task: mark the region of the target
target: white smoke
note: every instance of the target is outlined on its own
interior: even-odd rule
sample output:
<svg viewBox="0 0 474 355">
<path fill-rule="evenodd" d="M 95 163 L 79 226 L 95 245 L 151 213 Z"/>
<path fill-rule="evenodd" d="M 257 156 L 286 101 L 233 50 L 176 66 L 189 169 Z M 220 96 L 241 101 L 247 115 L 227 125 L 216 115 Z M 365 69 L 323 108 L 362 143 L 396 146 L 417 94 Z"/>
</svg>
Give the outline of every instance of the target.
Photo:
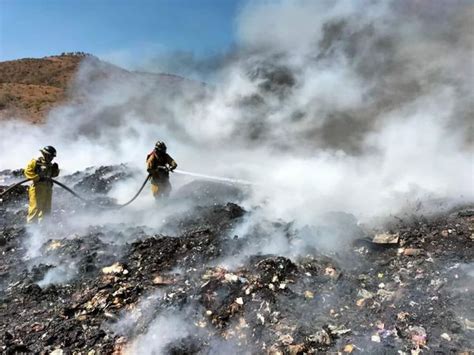
<svg viewBox="0 0 474 355">
<path fill-rule="evenodd" d="M 241 237 L 250 237 L 255 226 L 266 228 L 260 221 L 280 219 L 295 222 L 295 227 L 311 224 L 325 211 L 343 211 L 354 214 L 360 219 L 397 213 L 416 202 L 437 199 L 474 201 L 473 173 L 472 86 L 474 33 L 472 29 L 473 4 L 469 2 L 413 1 L 380 2 L 366 1 L 273 1 L 269 2 L 249 2 L 238 18 L 239 48 L 220 59 L 213 75 L 213 85 L 206 85 L 173 77 L 130 73 L 91 59 L 84 62 L 71 90 L 72 101 L 52 111 L 45 125 L 33 126 L 16 121 L 3 123 L 0 133 L 1 169 L 22 167 L 44 145 L 54 145 L 58 150 L 58 161 L 65 174 L 91 166 L 108 165 L 126 162 L 145 176 L 145 157 L 157 139 L 165 140 L 172 155 L 184 171 L 255 181 L 251 197 L 244 204 L 248 211 L 258 205 L 258 210 L 233 232 Z M 130 348 L 133 353 L 162 353 L 168 344 L 196 332 L 183 313 L 167 314 L 158 315 L 146 332 L 136 338 Z M 146 192 L 129 210 L 76 218 L 76 224 L 111 223 L 143 224 L 159 228 L 171 213 L 189 207 L 174 203 L 158 209 Z M 227 258 L 222 263 L 231 267 L 238 265 L 247 254 L 259 252 L 293 256 L 320 242 L 302 236 L 298 245 L 290 245 L 287 236 L 279 232 L 257 245 L 252 244 L 233 259 Z M 123 202 L 134 193 L 143 178 L 139 174 L 115 187 L 109 194 Z M 43 283 L 56 282 L 61 275 L 52 270 Z M 36 252 L 44 239 L 32 240 Z M 118 326 L 123 330 L 124 323 L 136 324 L 126 317 Z M 165 64 L 143 58 L 144 62 L 159 66 Z M 337 241 L 324 245 L 329 250 Z"/>
<path fill-rule="evenodd" d="M 191 334 L 193 330 L 191 324 L 177 312 L 170 312 L 165 314 L 160 315 L 151 323 L 147 332 L 138 336 L 130 346 L 130 349 L 125 351 L 126 354 L 166 354 L 165 347 L 177 340 L 185 337 Z"/>
<path fill-rule="evenodd" d="M 15 149 L 15 154 L 3 154 L 0 169 L 20 167 L 33 157 L 41 146 L 52 144 L 58 148 L 58 161 L 64 173 L 82 169 L 88 166 L 127 162 L 145 174 L 144 159 L 157 139 L 166 140 L 170 153 L 184 170 L 250 180 L 257 183 L 252 198 L 247 201 L 246 207 L 261 205 L 269 218 L 282 218 L 303 224 L 311 222 L 318 213 L 330 210 L 341 210 L 356 214 L 359 218 L 395 213 L 414 200 L 435 198 L 472 199 L 474 195 L 472 183 L 472 91 L 471 87 L 473 35 L 468 25 L 473 6 L 461 1 L 448 5 L 437 2 L 354 3 L 350 1 L 306 2 L 249 2 L 238 18 L 239 48 L 223 59 L 215 74 L 215 84 L 207 86 L 173 77 L 129 73 L 93 60 L 85 61 L 71 89 L 72 102 L 52 111 L 45 125 L 31 126 L 15 121 L 3 124 L 0 136 L 0 148 L 4 153 Z M 136 179 L 115 189 L 114 196 L 123 200 L 132 194 L 142 178 Z"/>
</svg>

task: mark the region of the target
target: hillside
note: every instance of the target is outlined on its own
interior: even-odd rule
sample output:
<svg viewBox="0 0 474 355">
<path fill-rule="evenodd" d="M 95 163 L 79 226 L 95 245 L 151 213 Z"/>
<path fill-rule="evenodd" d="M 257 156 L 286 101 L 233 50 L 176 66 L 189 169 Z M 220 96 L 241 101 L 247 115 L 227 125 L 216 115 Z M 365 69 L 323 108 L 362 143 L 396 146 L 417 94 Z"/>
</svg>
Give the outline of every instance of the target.
<svg viewBox="0 0 474 355">
<path fill-rule="evenodd" d="M 42 123 L 51 109 L 71 98 L 68 90 L 72 85 L 75 75 L 79 69 L 80 63 L 84 60 L 90 60 L 94 62 L 94 70 L 90 73 L 96 80 L 112 74 L 119 76 L 131 77 L 136 76 L 144 77 L 173 85 L 186 81 L 181 77 L 169 74 L 160 74 L 140 72 L 131 72 L 101 60 L 89 54 L 79 53 L 70 53 L 41 58 L 28 58 L 10 61 L 0 62 L 0 120 L 4 120 L 12 117 L 22 119 L 34 123 Z"/>
<path fill-rule="evenodd" d="M 80 63 L 87 55 L 80 53 L 76 54 L 66 54 L 36 59 L 34 58 L 29 58 L 10 61 L 0 62 L 0 119 L 4 119 L 12 116 L 25 119 L 32 122 L 41 122 L 50 109 L 67 98 L 67 88 L 78 69 Z"/>
</svg>

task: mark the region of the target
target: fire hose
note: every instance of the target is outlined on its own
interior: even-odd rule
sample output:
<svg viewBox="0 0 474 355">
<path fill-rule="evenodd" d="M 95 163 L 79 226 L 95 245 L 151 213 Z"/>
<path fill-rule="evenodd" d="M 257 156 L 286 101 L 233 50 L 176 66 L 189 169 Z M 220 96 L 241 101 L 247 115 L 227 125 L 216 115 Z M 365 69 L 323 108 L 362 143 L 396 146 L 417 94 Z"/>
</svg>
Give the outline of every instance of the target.
<svg viewBox="0 0 474 355">
<path fill-rule="evenodd" d="M 81 196 L 64 184 L 54 179 L 50 179 L 50 181 L 64 189 L 80 200 L 88 204 L 93 204 L 93 202 L 86 199 Z M 127 202 L 123 204 L 118 204 L 110 208 L 115 208 L 120 209 L 132 203 L 139 195 L 142 191 L 146 185 L 151 176 L 149 173 L 137 193 Z M 10 191 L 19 186 L 34 179 L 25 179 L 11 186 L 4 191 L 0 193 L 0 199 Z M 97 205 L 100 207 L 105 208 L 104 206 Z"/>
<path fill-rule="evenodd" d="M 25 179 L 19 182 L 14 184 L 8 188 L 4 191 L 0 193 L 0 198 L 1 198 L 5 195 L 10 191 L 19 186 L 33 179 Z"/>
<path fill-rule="evenodd" d="M 129 205 L 130 204 L 137 198 L 144 188 L 149 179 L 150 179 L 151 175 L 149 173 L 137 193 L 127 202 L 123 204 L 117 204 L 111 208 L 115 208 L 120 209 Z M 74 196 L 86 203 L 90 204 L 92 202 L 90 201 L 85 199 L 79 195 L 71 189 L 57 180 L 51 179 L 53 183 L 54 183 L 61 187 L 70 193 Z M 104 206 L 99 206 L 102 207 Z"/>
<path fill-rule="evenodd" d="M 248 185 L 255 185 L 252 182 L 244 180 L 213 176 L 179 170 L 175 170 L 173 171 L 179 174 L 196 177 L 199 177 L 205 179 L 218 181 L 237 184 Z M 133 202 L 140 194 L 143 190 L 150 178 L 152 174 L 148 174 L 146 178 L 140 188 L 134 196 L 127 202 L 122 204 L 118 204 L 114 206 L 108 208 L 113 208 L 120 209 L 127 206 Z M 50 179 L 51 182 L 59 186 L 77 198 L 84 202 L 88 204 L 94 204 L 93 201 L 88 200 L 84 198 L 78 194 L 70 188 L 64 184 L 54 179 Z M 6 189 L 6 190 L 0 193 L 0 199 L 9 192 L 16 188 L 16 187 L 26 183 L 34 179 L 26 179 L 14 184 Z M 98 205 L 98 207 L 105 208 L 104 206 Z"/>
</svg>

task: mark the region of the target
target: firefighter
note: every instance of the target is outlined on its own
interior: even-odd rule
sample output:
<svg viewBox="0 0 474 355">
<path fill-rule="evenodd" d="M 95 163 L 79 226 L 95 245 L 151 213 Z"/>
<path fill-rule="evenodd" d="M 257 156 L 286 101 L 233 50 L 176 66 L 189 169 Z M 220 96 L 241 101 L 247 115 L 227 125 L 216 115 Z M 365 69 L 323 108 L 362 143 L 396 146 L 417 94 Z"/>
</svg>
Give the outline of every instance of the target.
<svg viewBox="0 0 474 355">
<path fill-rule="evenodd" d="M 29 188 L 29 205 L 27 219 L 27 223 L 40 222 L 51 212 L 52 194 L 52 183 L 51 179 L 59 175 L 58 163 L 51 163 L 56 156 L 56 149 L 51 146 L 47 146 L 40 150 L 42 156 L 36 159 L 32 159 L 28 164 L 24 170 L 25 177 L 32 180 L 32 184 Z"/>
<path fill-rule="evenodd" d="M 148 154 L 146 162 L 147 164 L 147 170 L 151 176 L 151 188 L 153 196 L 157 199 L 161 197 L 168 197 L 171 191 L 171 185 L 169 181 L 169 172 L 177 168 L 177 164 L 171 156 L 167 154 L 167 148 L 165 143 L 161 141 L 156 142 L 154 150 Z"/>
</svg>

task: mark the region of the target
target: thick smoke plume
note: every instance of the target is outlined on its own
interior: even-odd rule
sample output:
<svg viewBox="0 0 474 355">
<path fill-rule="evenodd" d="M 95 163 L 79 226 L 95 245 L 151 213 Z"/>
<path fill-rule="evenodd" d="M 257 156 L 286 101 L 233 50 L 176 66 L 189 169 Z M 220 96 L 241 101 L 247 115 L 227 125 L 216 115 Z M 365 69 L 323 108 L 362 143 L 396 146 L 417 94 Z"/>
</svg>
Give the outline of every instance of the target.
<svg viewBox="0 0 474 355">
<path fill-rule="evenodd" d="M 239 47 L 218 61 L 213 84 L 208 85 L 164 75 L 133 74 L 91 59 L 84 62 L 71 89 L 72 103 L 53 110 L 44 126 L 30 126 L 14 121 L 2 126 L 0 147 L 4 153 L 15 149 L 15 154 L 3 154 L 0 168 L 19 168 L 44 144 L 53 144 L 59 149 L 58 161 L 64 169 L 71 172 L 93 165 L 129 162 L 138 169 L 144 169 L 144 158 L 157 138 L 167 141 L 171 153 L 185 170 L 248 179 L 257 183 L 248 205 L 263 205 L 269 215 L 305 223 L 310 222 L 316 214 L 329 210 L 343 210 L 363 217 L 396 212 L 414 200 L 440 198 L 472 198 L 472 107 L 473 93 L 471 89 L 473 41 L 472 24 L 473 6 L 468 2 L 371 2 L 302 2 L 252 2 L 242 9 L 238 22 Z"/>
<path fill-rule="evenodd" d="M 328 221 L 326 212 L 341 211 L 355 215 L 360 220 L 398 213 L 421 203 L 435 211 L 439 200 L 454 203 L 474 200 L 473 171 L 473 92 L 472 88 L 474 36 L 473 26 L 474 6 L 470 1 L 357 1 L 264 1 L 247 3 L 238 17 L 238 46 L 230 52 L 206 62 L 181 54 L 175 61 L 143 58 L 150 72 L 166 71 L 170 66 L 193 77 L 212 77 L 212 83 L 207 84 L 174 76 L 130 72 L 92 58 L 84 61 L 70 89 L 71 102 L 53 110 L 44 125 L 33 126 L 11 118 L 0 130 L 1 170 L 23 167 L 43 145 L 55 145 L 63 175 L 92 166 L 127 163 L 135 174 L 115 185 L 108 195 L 122 202 L 134 194 L 145 176 L 145 157 L 157 139 L 164 140 L 182 170 L 255 182 L 242 206 L 249 212 L 231 234 L 244 238 L 258 237 L 235 255 L 215 261 L 230 268 L 237 266 L 249 255 L 270 253 L 295 258 L 313 247 L 325 251 L 343 244 L 351 230 L 341 225 L 315 237 L 310 227 Z M 105 225 L 118 246 L 131 241 L 121 231 L 125 225 L 145 225 L 154 232 L 165 225 L 171 215 L 189 211 L 194 203 L 175 199 L 157 208 L 148 191 L 126 211 L 78 214 L 63 223 L 63 230 L 85 234 L 91 225 Z M 150 314 L 149 327 L 131 343 L 130 353 L 163 353 L 169 344 L 194 332 L 185 310 L 177 313 Z M 66 269 L 51 269 L 40 285 L 66 281 L 78 274 L 72 262 Z M 30 258 L 40 258 L 41 247 L 51 236 L 31 229 Z M 132 312 L 116 324 L 117 333 L 139 329 Z M 233 352 L 229 344 L 210 344 L 211 353 Z M 141 304 L 140 313 L 155 308 L 162 295 L 155 295 L 155 299 Z M 287 229 L 274 226 L 277 219 L 292 223 Z M 350 226 L 356 229 L 355 217 L 344 215 Z M 297 243 L 292 244 L 287 236 L 298 232 Z M 176 188 L 183 181 L 172 175 L 172 182 Z M 43 259 L 45 263 L 57 265 L 64 261 Z M 62 199 L 61 207 L 68 210 L 67 199 Z M 176 67 L 179 63 L 187 65 L 182 71 Z"/>
</svg>

